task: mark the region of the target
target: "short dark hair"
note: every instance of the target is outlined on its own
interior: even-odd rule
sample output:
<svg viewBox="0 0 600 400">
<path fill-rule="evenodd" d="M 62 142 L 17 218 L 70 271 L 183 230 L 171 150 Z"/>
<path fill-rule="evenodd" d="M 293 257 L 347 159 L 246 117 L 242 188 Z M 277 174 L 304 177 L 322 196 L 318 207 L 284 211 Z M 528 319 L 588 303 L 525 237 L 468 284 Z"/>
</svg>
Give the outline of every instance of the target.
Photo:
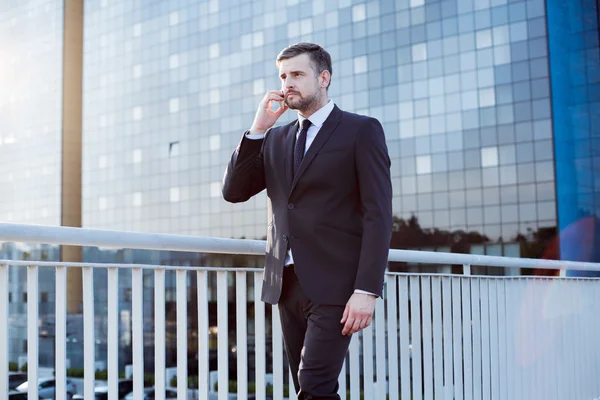
<svg viewBox="0 0 600 400">
<path fill-rule="evenodd" d="M 281 51 L 277 57 L 276 61 L 277 67 L 284 60 L 292 58 L 302 54 L 308 54 L 313 68 L 317 76 L 321 73 L 326 70 L 332 75 L 332 63 L 330 54 L 319 45 L 314 43 L 306 42 L 300 42 L 289 46 Z"/>
</svg>

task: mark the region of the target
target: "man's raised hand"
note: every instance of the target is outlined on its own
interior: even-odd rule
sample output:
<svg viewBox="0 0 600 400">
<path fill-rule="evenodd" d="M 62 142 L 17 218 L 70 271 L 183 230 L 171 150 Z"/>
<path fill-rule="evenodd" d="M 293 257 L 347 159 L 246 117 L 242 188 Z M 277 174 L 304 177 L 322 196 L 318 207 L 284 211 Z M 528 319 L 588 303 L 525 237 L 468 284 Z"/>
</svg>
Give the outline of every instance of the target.
<svg viewBox="0 0 600 400">
<path fill-rule="evenodd" d="M 284 101 L 284 96 L 282 92 L 278 90 L 272 90 L 267 92 L 259 104 L 254 121 L 250 130 L 250 134 L 262 134 L 274 125 L 277 120 L 288 108 Z M 276 102 L 280 103 L 279 108 L 275 111 L 272 110 L 272 102 Z"/>
</svg>

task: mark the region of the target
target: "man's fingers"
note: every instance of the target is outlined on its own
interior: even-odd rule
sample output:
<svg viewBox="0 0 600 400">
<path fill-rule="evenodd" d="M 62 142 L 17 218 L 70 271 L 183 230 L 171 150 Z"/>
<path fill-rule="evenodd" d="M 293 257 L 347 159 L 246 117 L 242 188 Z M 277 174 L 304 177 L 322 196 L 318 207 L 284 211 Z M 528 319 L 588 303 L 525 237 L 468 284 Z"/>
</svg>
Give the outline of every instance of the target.
<svg viewBox="0 0 600 400">
<path fill-rule="evenodd" d="M 347 317 L 348 319 L 349 311 L 349 305 L 346 305 L 345 310 L 344 309 L 342 320 L 339 322 L 343 324 L 346 323 Z"/>
<path fill-rule="evenodd" d="M 283 96 L 275 94 L 270 94 L 265 100 L 265 108 L 267 112 L 271 112 L 279 116 L 284 112 L 286 111 L 288 107 L 284 104 Z M 277 102 L 279 107 L 278 106 L 277 110 L 273 111 L 272 106 L 273 102 Z"/>
<path fill-rule="evenodd" d="M 359 317 L 351 316 L 350 316 L 346 322 L 345 326 L 342 332 L 343 335 L 350 335 L 360 330 L 361 319 Z"/>
<path fill-rule="evenodd" d="M 349 311 L 348 316 L 347 316 L 344 327 L 342 331 L 343 336 L 344 335 L 351 334 L 355 323 L 356 321 L 356 317 Z"/>
<path fill-rule="evenodd" d="M 347 335 L 351 328 L 353 321 L 354 320 L 348 319 L 345 324 L 342 330 L 342 335 Z"/>
<path fill-rule="evenodd" d="M 368 318 L 364 318 L 366 319 L 362 319 L 360 325 L 360 330 L 361 330 L 367 327 L 368 325 L 369 327 L 369 322 Z"/>
<path fill-rule="evenodd" d="M 284 97 L 282 93 L 281 92 L 271 91 L 272 92 L 267 92 L 267 93 L 264 98 L 264 100 L 266 103 L 270 103 L 272 101 L 277 101 L 279 102 L 284 100 Z"/>
<path fill-rule="evenodd" d="M 279 108 L 274 112 L 279 116 L 285 112 L 289 108 L 286 105 L 282 106 L 280 101 L 280 105 Z"/>
<path fill-rule="evenodd" d="M 361 330 L 362 321 L 364 321 L 360 318 L 357 318 L 354 323 L 351 332 L 351 334 L 355 333 Z"/>
<path fill-rule="evenodd" d="M 271 90 L 266 92 L 265 97 L 266 98 L 273 96 L 277 96 L 281 98 L 285 97 L 284 96 L 284 95 L 281 91 L 277 90 Z"/>
</svg>

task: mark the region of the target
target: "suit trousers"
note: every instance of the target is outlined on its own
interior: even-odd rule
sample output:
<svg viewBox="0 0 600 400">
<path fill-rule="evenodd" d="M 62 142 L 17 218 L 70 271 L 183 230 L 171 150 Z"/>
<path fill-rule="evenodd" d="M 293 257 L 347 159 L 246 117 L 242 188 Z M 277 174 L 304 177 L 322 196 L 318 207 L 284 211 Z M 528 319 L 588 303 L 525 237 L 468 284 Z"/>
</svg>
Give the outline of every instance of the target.
<svg viewBox="0 0 600 400">
<path fill-rule="evenodd" d="M 293 265 L 285 267 L 284 272 L 282 293 L 278 304 L 286 352 L 290 365 L 294 382 L 294 386 L 299 400 L 339 400 L 338 391 L 338 378 L 352 337 L 342 335 L 343 326 L 340 322 L 342 318 L 345 306 L 313 304 L 304 293 L 299 283 Z"/>
</svg>

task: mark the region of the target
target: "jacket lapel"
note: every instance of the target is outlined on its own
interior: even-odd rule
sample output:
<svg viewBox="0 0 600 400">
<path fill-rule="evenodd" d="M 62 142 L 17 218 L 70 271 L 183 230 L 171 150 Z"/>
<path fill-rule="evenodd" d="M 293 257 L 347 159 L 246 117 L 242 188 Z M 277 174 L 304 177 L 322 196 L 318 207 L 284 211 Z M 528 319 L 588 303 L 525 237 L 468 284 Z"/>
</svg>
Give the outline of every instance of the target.
<svg viewBox="0 0 600 400">
<path fill-rule="evenodd" d="M 293 178 L 290 194 L 294 189 L 299 179 L 323 146 L 329 139 L 339 124 L 343 112 L 335 105 L 334 108 L 329 116 L 326 120 L 313 141 L 301 162 L 299 170 Z M 290 160 L 293 160 L 293 145 L 292 143 L 291 156 Z M 291 169 L 291 164 L 289 168 Z"/>
</svg>

